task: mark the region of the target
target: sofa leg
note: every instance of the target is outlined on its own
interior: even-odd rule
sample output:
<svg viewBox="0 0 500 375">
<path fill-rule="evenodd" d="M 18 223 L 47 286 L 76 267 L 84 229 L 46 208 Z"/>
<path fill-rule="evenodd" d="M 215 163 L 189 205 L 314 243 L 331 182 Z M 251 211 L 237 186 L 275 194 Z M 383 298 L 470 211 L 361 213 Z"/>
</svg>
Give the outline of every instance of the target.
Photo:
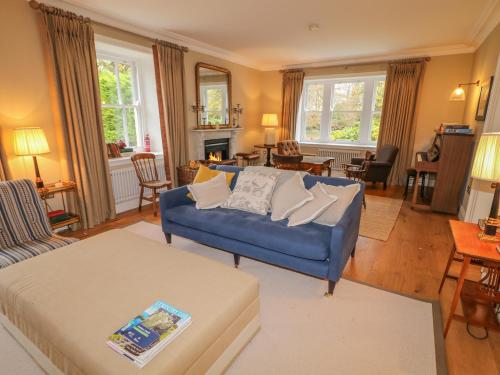
<svg viewBox="0 0 500 375">
<path fill-rule="evenodd" d="M 325 294 L 326 297 L 329 297 L 333 295 L 334 287 L 335 289 L 336 282 L 329 280 L 328 281 L 328 290 Z"/>
<path fill-rule="evenodd" d="M 234 267 L 237 268 L 239 267 L 240 261 L 240 255 L 236 254 L 233 254 L 234 260 Z"/>
<path fill-rule="evenodd" d="M 386 190 L 387 188 L 387 181 L 384 181 L 383 184 L 383 190 Z"/>
<path fill-rule="evenodd" d="M 356 249 L 356 246 L 353 247 L 355 248 L 353 248 L 351 253 L 351 257 L 354 258 Z"/>
<path fill-rule="evenodd" d="M 167 241 L 167 244 L 171 244 L 172 242 L 172 234 L 170 233 L 164 233 L 166 241 Z"/>
</svg>

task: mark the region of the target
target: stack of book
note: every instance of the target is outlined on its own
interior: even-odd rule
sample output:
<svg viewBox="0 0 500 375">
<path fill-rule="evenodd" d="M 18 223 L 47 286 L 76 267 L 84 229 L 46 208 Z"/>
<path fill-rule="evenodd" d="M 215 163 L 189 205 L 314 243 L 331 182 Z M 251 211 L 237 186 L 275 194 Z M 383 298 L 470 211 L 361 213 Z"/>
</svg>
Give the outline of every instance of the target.
<svg viewBox="0 0 500 375">
<path fill-rule="evenodd" d="M 444 128 L 444 133 L 447 134 L 473 134 L 473 129 L 470 129 L 469 125 L 464 124 L 446 123 L 441 124 Z"/>
<path fill-rule="evenodd" d="M 191 322 L 191 315 L 177 309 L 162 301 L 157 301 L 147 309 L 140 315 L 133 319 L 109 337 L 107 344 L 115 351 L 129 359 L 137 366 L 141 368 L 177 337 L 182 331 L 188 327 Z"/>
<path fill-rule="evenodd" d="M 51 224 L 55 224 L 61 222 L 62 222 L 71 218 L 71 215 L 62 210 L 55 210 L 57 211 L 52 211 L 48 213 L 49 220 Z"/>
</svg>

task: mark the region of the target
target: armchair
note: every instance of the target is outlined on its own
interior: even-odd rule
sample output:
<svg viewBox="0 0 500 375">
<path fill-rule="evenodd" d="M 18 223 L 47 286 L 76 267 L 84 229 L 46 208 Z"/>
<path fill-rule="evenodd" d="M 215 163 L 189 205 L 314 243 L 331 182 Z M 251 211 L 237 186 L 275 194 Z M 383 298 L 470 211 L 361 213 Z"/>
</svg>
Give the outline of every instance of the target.
<svg viewBox="0 0 500 375">
<path fill-rule="evenodd" d="M 365 170 L 362 177 L 365 182 L 370 181 L 374 183 L 381 182 L 384 184 L 384 191 L 387 187 L 387 180 L 395 160 L 399 151 L 399 148 L 393 145 L 387 144 L 382 146 L 375 157 L 372 155 L 367 153 L 367 157 L 363 158 L 353 158 L 348 166 L 347 170 L 353 167 L 357 167 Z"/>
<path fill-rule="evenodd" d="M 279 155 L 290 156 L 295 156 L 299 155 L 306 156 L 315 156 L 315 154 L 305 153 L 301 152 L 300 148 L 300 144 L 295 140 L 282 140 L 277 143 L 277 147 L 278 153 Z"/>
</svg>

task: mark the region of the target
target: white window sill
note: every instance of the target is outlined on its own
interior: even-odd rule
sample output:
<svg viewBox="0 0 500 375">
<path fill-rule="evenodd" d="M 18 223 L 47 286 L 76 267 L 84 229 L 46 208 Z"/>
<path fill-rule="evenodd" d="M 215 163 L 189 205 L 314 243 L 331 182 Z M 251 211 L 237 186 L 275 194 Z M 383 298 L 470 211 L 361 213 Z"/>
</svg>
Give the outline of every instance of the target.
<svg viewBox="0 0 500 375">
<path fill-rule="evenodd" d="M 377 146 L 375 145 L 370 145 L 352 144 L 338 143 L 340 144 L 329 143 L 313 142 L 299 141 L 299 143 L 302 147 L 302 145 L 306 147 L 317 147 L 335 149 L 342 149 L 365 150 L 375 150 Z"/>
<path fill-rule="evenodd" d="M 108 159 L 108 163 L 111 169 L 125 166 L 133 164 L 132 163 L 131 158 L 131 154 L 130 156 L 126 156 L 117 158 L 110 158 Z M 152 152 L 156 157 L 158 159 L 163 159 L 163 153 L 159 152 Z"/>
</svg>

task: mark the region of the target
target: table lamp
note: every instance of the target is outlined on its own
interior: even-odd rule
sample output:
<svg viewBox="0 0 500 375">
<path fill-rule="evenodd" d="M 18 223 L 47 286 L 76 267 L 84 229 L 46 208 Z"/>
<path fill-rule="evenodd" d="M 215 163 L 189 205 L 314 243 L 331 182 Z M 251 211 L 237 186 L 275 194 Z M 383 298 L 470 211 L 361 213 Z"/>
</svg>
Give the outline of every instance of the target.
<svg viewBox="0 0 500 375">
<path fill-rule="evenodd" d="M 495 190 L 494 196 L 489 216 L 485 223 L 484 235 L 495 236 L 497 228 L 499 224 L 498 217 L 498 213 L 500 194 L 500 132 L 496 132 L 494 133 L 483 133 L 480 139 L 476 152 L 472 169 L 471 176 L 476 179 L 492 182 L 492 186 Z"/>
<path fill-rule="evenodd" d="M 18 128 L 14 130 L 14 151 L 17 156 L 32 156 L 34 164 L 36 177 L 36 184 L 37 188 L 44 188 L 43 180 L 41 179 L 38 165 L 36 155 L 44 154 L 50 152 L 47 140 L 44 131 L 39 127 L 28 127 L 24 128 Z"/>
<path fill-rule="evenodd" d="M 275 128 L 278 127 L 278 118 L 277 114 L 272 113 L 270 114 L 263 114 L 262 116 L 262 120 L 261 125 L 266 128 L 265 129 L 265 142 L 264 140 L 265 145 L 275 145 L 276 141 L 275 132 Z"/>
</svg>

